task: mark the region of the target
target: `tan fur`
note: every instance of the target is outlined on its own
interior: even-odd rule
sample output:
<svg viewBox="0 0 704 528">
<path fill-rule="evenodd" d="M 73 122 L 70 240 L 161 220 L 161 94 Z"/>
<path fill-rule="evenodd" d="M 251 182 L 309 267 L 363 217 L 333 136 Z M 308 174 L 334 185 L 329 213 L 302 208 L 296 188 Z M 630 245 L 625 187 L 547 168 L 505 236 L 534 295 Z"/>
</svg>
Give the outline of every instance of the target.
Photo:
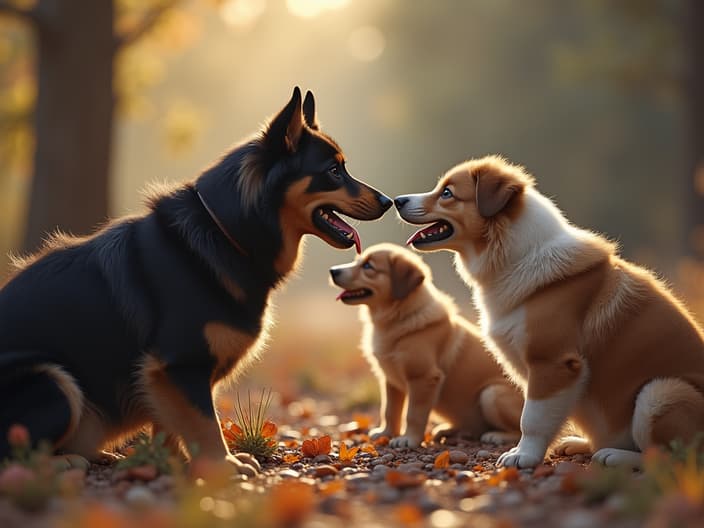
<svg viewBox="0 0 704 528">
<path fill-rule="evenodd" d="M 206 324 L 204 328 L 204 335 L 208 345 L 210 353 L 216 358 L 216 365 L 213 371 L 213 376 L 210 384 L 214 384 L 233 374 L 240 366 L 241 360 L 246 357 L 248 351 L 256 340 L 256 337 L 241 331 L 221 322 L 214 321 Z"/>
<path fill-rule="evenodd" d="M 664 445 L 683 433 L 691 437 L 692 429 L 704 430 L 704 334 L 684 307 L 660 280 L 648 271 L 619 257 L 615 245 L 597 234 L 571 226 L 552 203 L 534 189 L 533 179 L 523 170 L 494 157 L 466 162 L 450 170 L 431 193 L 412 196 L 407 213 L 399 212 L 406 221 L 419 224 L 444 219 L 456 230 L 449 240 L 435 243 L 427 250 L 450 249 L 457 252 L 458 270 L 474 289 L 475 302 L 481 314 L 483 332 L 494 353 L 517 382 L 525 387 L 528 399 L 543 402 L 574 387 L 586 373 L 586 381 L 569 413 L 596 448 L 643 449 L 653 444 Z M 479 213 L 472 187 L 480 173 L 521 190 L 494 216 L 484 219 Z M 641 389 L 660 377 L 674 379 L 677 383 L 660 387 L 659 397 L 668 402 L 665 406 L 644 406 L 634 422 L 634 407 Z M 441 203 L 438 197 L 445 185 L 457 190 L 453 203 Z M 411 207 L 422 201 L 422 214 L 412 214 Z"/>
<path fill-rule="evenodd" d="M 483 347 L 476 328 L 460 316 L 452 300 L 434 287 L 429 269 L 419 258 L 408 251 L 390 244 L 381 244 L 368 249 L 352 264 L 338 267 L 340 271 L 334 280 L 340 286 L 348 290 L 367 288 L 373 292 L 372 296 L 353 302 L 365 304 L 361 312 L 364 329 L 362 348 L 380 382 L 382 394 L 382 428 L 377 432 L 399 437 L 404 398 L 408 400 L 404 435 L 412 447 L 422 441 L 431 409 L 448 422 L 447 429 L 476 437 L 491 429 L 517 431 L 522 401 L 517 391 L 502 374 L 501 369 Z M 484 409 L 480 402 L 484 390 L 494 388 L 493 397 L 488 394 L 484 397 Z M 399 296 L 398 280 L 402 282 L 403 296 Z M 362 267 L 367 262 L 373 266 L 372 270 Z"/>
<path fill-rule="evenodd" d="M 74 435 L 79 426 L 84 406 L 84 401 L 83 394 L 73 377 L 62 368 L 56 365 L 50 364 L 38 365 L 35 370 L 39 372 L 45 373 L 52 377 L 56 384 L 66 397 L 69 407 L 71 415 L 71 419 L 65 435 L 56 444 L 61 445 Z"/>
<path fill-rule="evenodd" d="M 208 458 L 221 459 L 227 452 L 217 421 L 206 416 L 191 405 L 179 389 L 170 382 L 164 368 L 164 364 L 148 355 L 139 374 L 144 400 L 154 418 L 154 423 L 167 431 L 179 431 L 186 446 L 197 444 L 200 453 Z"/>
</svg>

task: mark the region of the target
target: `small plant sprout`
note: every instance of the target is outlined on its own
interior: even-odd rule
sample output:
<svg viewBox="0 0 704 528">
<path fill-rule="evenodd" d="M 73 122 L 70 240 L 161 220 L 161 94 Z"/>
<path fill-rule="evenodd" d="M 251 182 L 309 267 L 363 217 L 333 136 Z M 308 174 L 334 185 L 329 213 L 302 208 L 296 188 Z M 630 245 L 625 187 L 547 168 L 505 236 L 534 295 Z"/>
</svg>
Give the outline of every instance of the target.
<svg viewBox="0 0 704 528">
<path fill-rule="evenodd" d="M 271 401 L 271 390 L 264 390 L 258 402 L 253 404 L 249 390 L 246 405 L 241 400 L 238 393 L 234 407 L 235 421 L 227 420 L 221 423 L 223 434 L 230 450 L 249 453 L 257 458 L 269 458 L 276 452 L 277 446 L 276 435 L 278 426 L 265 418 Z"/>
</svg>

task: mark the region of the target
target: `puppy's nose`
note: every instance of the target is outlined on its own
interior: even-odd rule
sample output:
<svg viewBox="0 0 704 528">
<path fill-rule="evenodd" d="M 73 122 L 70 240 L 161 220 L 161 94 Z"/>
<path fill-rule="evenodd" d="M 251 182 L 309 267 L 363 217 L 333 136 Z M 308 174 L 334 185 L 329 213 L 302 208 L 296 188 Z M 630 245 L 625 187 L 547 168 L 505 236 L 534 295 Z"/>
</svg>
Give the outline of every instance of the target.
<svg viewBox="0 0 704 528">
<path fill-rule="evenodd" d="M 388 197 L 382 194 L 380 194 L 378 198 L 381 206 L 383 209 L 385 211 L 389 209 L 393 203 L 391 199 Z"/>
<path fill-rule="evenodd" d="M 397 209 L 401 210 L 409 201 L 410 200 L 408 197 L 404 196 L 399 196 L 394 199 L 394 203 Z"/>
<path fill-rule="evenodd" d="M 331 276 L 333 279 L 338 276 L 341 272 L 341 270 L 337 268 L 332 268 L 328 271 L 330 271 Z"/>
</svg>

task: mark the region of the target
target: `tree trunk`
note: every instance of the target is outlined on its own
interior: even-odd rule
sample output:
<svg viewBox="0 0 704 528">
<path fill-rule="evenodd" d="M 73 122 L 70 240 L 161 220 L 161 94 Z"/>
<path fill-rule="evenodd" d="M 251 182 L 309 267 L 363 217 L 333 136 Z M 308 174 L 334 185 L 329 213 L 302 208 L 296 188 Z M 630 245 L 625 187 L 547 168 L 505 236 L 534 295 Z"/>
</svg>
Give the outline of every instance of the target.
<svg viewBox="0 0 704 528">
<path fill-rule="evenodd" d="M 690 141 L 689 147 L 690 157 L 689 171 L 687 175 L 686 198 L 686 230 L 688 255 L 699 260 L 704 260 L 704 29 L 704 3 L 700 0 L 690 0 L 686 19 L 688 40 L 687 47 L 689 54 L 687 78 L 687 113 Z"/>
<path fill-rule="evenodd" d="M 44 23 L 37 25 L 37 56 L 38 90 L 35 118 L 36 148 L 34 158 L 34 169 L 24 246 L 25 251 L 35 250 L 44 236 L 58 228 L 76 234 L 86 234 L 108 217 L 108 190 L 114 97 L 113 92 L 113 61 L 115 52 L 112 0 L 40 0 L 37 10 L 41 13 Z"/>
</svg>

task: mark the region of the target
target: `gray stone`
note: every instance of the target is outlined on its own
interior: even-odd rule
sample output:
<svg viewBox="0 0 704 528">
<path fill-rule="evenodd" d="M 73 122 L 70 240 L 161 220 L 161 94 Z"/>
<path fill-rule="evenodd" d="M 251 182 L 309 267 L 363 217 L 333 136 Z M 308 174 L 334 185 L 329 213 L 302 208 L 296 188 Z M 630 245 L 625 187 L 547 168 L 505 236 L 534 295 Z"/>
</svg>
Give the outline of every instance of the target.
<svg viewBox="0 0 704 528">
<path fill-rule="evenodd" d="M 468 462 L 469 458 L 468 454 L 463 451 L 459 450 L 451 450 L 449 453 L 449 458 L 451 463 L 464 464 Z"/>
<path fill-rule="evenodd" d="M 477 451 L 476 456 L 478 459 L 483 460 L 487 459 L 491 457 L 491 453 L 486 450 L 482 449 Z"/>
<path fill-rule="evenodd" d="M 150 489 L 143 485 L 134 485 L 125 492 L 125 501 L 129 504 L 136 507 L 144 508 L 151 506 L 156 502 L 156 498 L 154 494 Z"/>
</svg>

